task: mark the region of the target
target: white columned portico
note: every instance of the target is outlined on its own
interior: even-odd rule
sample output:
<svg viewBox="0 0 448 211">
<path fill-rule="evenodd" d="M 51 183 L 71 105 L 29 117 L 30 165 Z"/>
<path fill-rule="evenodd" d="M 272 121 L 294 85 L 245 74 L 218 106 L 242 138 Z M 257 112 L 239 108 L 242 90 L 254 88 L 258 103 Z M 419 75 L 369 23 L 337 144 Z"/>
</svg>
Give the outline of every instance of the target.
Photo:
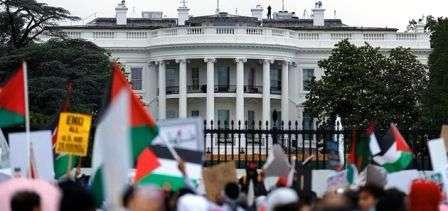
<svg viewBox="0 0 448 211">
<path fill-rule="evenodd" d="M 187 118 L 187 63 L 186 59 L 179 59 L 175 61 L 180 64 L 179 65 L 179 118 Z"/>
<path fill-rule="evenodd" d="M 204 60 L 207 64 L 207 85 L 206 106 L 206 112 L 207 126 L 210 127 L 211 123 L 214 119 L 214 103 L 215 105 L 214 96 L 214 67 L 216 60 L 215 58 L 205 58 Z"/>
<path fill-rule="evenodd" d="M 288 92 L 289 86 L 288 80 L 289 68 L 289 61 L 282 61 L 282 65 L 281 82 L 281 120 L 285 123 L 285 127 L 288 123 L 289 119 L 289 90 Z"/>
<path fill-rule="evenodd" d="M 160 120 L 166 119 L 166 83 L 165 85 L 166 79 L 166 66 L 164 61 L 158 61 L 158 67 L 159 71 L 158 76 L 159 96 L 158 102 L 159 106 L 158 111 L 159 109 L 159 114 L 158 116 Z"/>
<path fill-rule="evenodd" d="M 263 62 L 263 91 L 262 110 L 262 124 L 264 128 L 266 126 L 266 122 L 269 122 L 270 118 L 270 109 L 271 111 L 270 104 L 270 86 L 271 88 L 270 81 L 270 66 L 274 61 L 271 59 L 264 59 Z"/>
<path fill-rule="evenodd" d="M 244 115 L 244 63 L 248 60 L 244 58 L 236 58 L 235 60 L 237 64 L 236 73 L 236 122 L 241 121 L 241 124 L 244 125 L 244 120 L 245 122 Z"/>
</svg>

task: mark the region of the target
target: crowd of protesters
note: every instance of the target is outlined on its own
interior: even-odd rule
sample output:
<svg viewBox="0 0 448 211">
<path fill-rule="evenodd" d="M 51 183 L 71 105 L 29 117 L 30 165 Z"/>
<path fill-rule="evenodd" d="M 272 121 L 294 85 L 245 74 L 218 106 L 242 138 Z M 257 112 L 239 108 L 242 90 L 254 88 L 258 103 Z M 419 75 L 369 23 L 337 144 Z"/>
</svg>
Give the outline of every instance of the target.
<svg viewBox="0 0 448 211">
<path fill-rule="evenodd" d="M 357 210 L 362 211 L 432 211 L 445 210 L 443 203 L 443 193 L 439 184 L 426 180 L 416 180 L 412 182 L 409 195 L 397 189 L 387 189 L 371 184 L 367 184 L 355 189 L 338 189 L 334 191 L 328 191 L 323 197 L 318 197 L 314 192 L 301 190 L 295 183 L 288 188 L 284 178 L 279 178 L 276 184 L 272 187 L 265 187 L 263 172 L 249 165 L 245 175 L 236 182 L 229 183 L 224 187 L 218 200 L 211 201 L 203 194 L 190 185 L 174 192 L 170 190 L 169 185 L 160 189 L 152 185 L 142 186 L 135 186 L 131 185 L 123 192 L 122 203 L 124 210 L 135 211 L 163 211 L 167 210 L 188 211 L 242 211 L 246 210 L 265 211 L 349 211 Z M 90 192 L 84 176 L 78 175 L 75 180 L 68 180 L 60 181 L 57 186 L 61 193 L 61 197 L 59 205 L 59 211 L 92 211 L 97 210 L 94 197 Z M 39 211 L 44 210 L 41 206 L 41 197 L 35 192 L 25 189 L 16 192 L 11 198 L 10 205 L 12 211 Z M 184 165 L 179 165 L 179 170 L 184 171 Z"/>
</svg>

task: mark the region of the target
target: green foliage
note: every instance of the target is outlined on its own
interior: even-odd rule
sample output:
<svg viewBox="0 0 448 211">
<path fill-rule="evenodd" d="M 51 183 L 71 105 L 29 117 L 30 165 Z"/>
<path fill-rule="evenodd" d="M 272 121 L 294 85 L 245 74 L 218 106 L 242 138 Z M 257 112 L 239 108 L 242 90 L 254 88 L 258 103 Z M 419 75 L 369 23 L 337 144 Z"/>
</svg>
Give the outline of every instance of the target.
<svg viewBox="0 0 448 211">
<path fill-rule="evenodd" d="M 435 127 L 440 127 L 441 124 L 448 123 L 448 18 L 440 18 L 436 19 L 430 16 L 427 20 L 427 28 L 431 34 L 431 43 L 432 51 L 429 57 L 428 66 L 429 64 L 429 85 L 424 102 L 425 114 L 425 119 L 428 125 Z"/>
<path fill-rule="evenodd" d="M 60 31 L 50 30 L 50 27 L 56 26 L 58 21 L 73 20 L 79 20 L 79 17 L 70 16 L 70 12 L 63 8 L 50 6 L 44 3 L 40 3 L 35 0 L 0 0 L 0 47 L 4 48 L 15 49 L 23 47 L 33 43 L 33 41 L 37 39 L 38 36 L 45 32 L 55 35 Z"/>
<path fill-rule="evenodd" d="M 107 52 L 103 49 L 90 42 L 81 40 L 72 40 L 52 39 L 45 43 L 33 44 L 28 47 L 12 50 L 8 54 L 0 55 L 0 70 L 7 70 L 0 78 L 3 79 L 18 67 L 21 61 L 27 61 L 28 65 L 31 119 L 31 123 L 36 127 L 42 127 L 47 126 L 52 123 L 57 119 L 58 112 L 67 93 L 66 85 L 69 80 L 73 83 L 73 95 L 70 102 L 72 111 L 77 112 L 96 114 L 101 107 L 104 100 L 106 85 L 110 75 L 110 62 Z"/>
<path fill-rule="evenodd" d="M 387 57 L 379 48 L 374 48 L 367 44 L 358 48 L 347 40 L 343 40 L 334 47 L 329 58 L 319 62 L 319 67 L 326 71 L 322 79 L 311 83 L 311 90 L 307 95 L 305 106 L 307 111 L 327 124 L 332 124 L 336 115 L 340 116 L 344 126 L 353 128 L 366 127 L 369 122 L 375 122 L 381 126 L 386 126 L 393 121 L 403 127 L 414 127 L 421 117 L 421 102 L 422 92 L 426 86 L 426 76 L 425 67 L 417 59 L 410 49 L 400 48 L 392 49 Z"/>
</svg>

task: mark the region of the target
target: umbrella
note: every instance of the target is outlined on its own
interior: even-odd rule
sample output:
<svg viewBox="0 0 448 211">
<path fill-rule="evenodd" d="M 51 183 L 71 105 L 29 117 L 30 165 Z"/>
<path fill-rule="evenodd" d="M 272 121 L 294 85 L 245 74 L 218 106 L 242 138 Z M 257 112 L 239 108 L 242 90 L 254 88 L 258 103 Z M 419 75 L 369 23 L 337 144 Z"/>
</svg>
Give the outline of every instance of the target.
<svg viewBox="0 0 448 211">
<path fill-rule="evenodd" d="M 41 200 L 41 210 L 50 211 L 58 211 L 59 207 L 59 203 L 61 196 L 59 189 L 55 186 L 45 181 L 36 179 L 36 180 L 29 179 L 23 178 L 14 178 L 6 181 L 0 184 L 0 210 L 5 211 L 10 211 L 10 200 L 14 194 L 20 191 L 31 191 L 35 192 L 40 196 Z"/>
</svg>

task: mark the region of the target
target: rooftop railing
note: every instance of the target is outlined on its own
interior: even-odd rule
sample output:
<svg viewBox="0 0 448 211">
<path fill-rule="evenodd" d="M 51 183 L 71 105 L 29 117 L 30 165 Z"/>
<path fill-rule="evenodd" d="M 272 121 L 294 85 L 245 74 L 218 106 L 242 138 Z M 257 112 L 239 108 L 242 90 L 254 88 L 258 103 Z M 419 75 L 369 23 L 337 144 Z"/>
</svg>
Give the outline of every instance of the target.
<svg viewBox="0 0 448 211">
<path fill-rule="evenodd" d="M 348 30 L 332 31 L 300 31 L 284 29 L 259 27 L 229 26 L 207 26 L 205 27 L 186 27 L 168 28 L 153 30 L 136 30 L 111 29 L 105 30 L 80 28 L 66 29 L 65 31 L 68 37 L 92 40 L 99 42 L 103 41 L 107 45 L 125 45 L 129 43 L 115 42 L 120 40 L 137 41 L 147 41 L 146 46 L 151 46 L 175 44 L 216 42 L 229 43 L 275 44 L 296 47 L 303 47 L 307 45 L 311 47 L 331 47 L 340 40 L 347 39 L 354 43 L 361 44 L 368 42 L 378 46 L 391 47 L 396 47 L 400 46 L 423 49 L 425 48 L 429 49 L 429 35 L 425 33 L 413 33 L 386 31 L 352 31 Z"/>
</svg>

